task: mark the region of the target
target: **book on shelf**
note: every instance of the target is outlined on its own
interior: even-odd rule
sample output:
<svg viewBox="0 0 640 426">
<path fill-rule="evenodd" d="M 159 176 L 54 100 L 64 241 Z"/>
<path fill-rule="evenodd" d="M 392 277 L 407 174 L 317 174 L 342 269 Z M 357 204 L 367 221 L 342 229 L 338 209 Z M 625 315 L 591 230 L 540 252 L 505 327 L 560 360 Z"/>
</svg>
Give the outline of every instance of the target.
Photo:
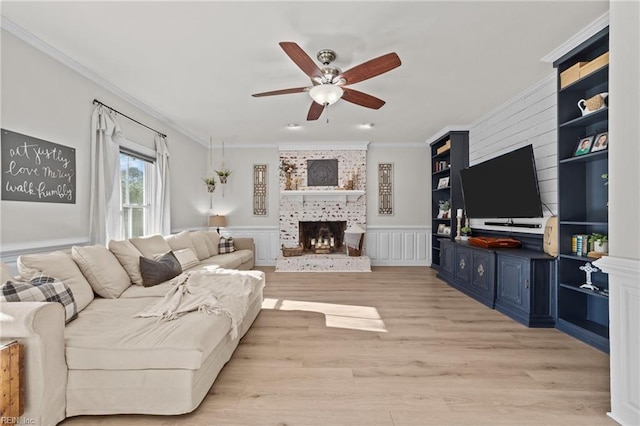
<svg viewBox="0 0 640 426">
<path fill-rule="evenodd" d="M 590 235 L 586 234 L 573 234 L 571 241 L 571 252 L 573 255 L 586 257 L 588 253 L 593 250 L 590 243 L 589 244 L 589 239 Z"/>
</svg>

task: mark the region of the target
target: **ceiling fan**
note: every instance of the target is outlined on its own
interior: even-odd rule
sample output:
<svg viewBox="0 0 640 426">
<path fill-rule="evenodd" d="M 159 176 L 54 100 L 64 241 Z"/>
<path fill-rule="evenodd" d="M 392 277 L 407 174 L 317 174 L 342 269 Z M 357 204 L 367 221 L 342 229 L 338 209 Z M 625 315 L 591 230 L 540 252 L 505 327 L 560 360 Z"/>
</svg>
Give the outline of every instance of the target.
<svg viewBox="0 0 640 426">
<path fill-rule="evenodd" d="M 317 54 L 317 58 L 322 64 L 322 69 L 306 54 L 299 45 L 294 42 L 279 42 L 280 46 L 299 68 L 310 78 L 313 85 L 308 87 L 300 87 L 253 94 L 252 97 L 260 97 L 304 92 L 308 92 L 313 100 L 307 116 L 307 120 L 318 120 L 325 108 L 341 99 L 367 108 L 378 109 L 384 105 L 385 101 L 345 86 L 363 81 L 387 72 L 401 65 L 401 61 L 396 53 L 389 53 L 363 63 L 343 72 L 337 67 L 330 65 L 336 59 L 336 54 L 333 50 L 327 49 L 320 50 Z"/>
</svg>

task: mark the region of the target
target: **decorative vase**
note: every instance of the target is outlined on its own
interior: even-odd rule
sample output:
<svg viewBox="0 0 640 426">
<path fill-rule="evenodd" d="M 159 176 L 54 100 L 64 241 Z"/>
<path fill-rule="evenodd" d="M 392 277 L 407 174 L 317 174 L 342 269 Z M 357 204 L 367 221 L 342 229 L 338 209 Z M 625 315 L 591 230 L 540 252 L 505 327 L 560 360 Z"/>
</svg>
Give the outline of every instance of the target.
<svg viewBox="0 0 640 426">
<path fill-rule="evenodd" d="M 227 182 L 227 180 L 228 176 L 219 176 L 220 183 L 222 184 L 226 184 Z"/>
<path fill-rule="evenodd" d="M 207 190 L 209 193 L 213 193 L 215 190 L 215 185 L 209 184 L 207 184 Z"/>
<path fill-rule="evenodd" d="M 291 190 L 292 188 L 292 184 L 291 175 L 290 173 L 286 173 L 285 176 L 286 176 L 285 185 L 285 190 Z"/>
</svg>

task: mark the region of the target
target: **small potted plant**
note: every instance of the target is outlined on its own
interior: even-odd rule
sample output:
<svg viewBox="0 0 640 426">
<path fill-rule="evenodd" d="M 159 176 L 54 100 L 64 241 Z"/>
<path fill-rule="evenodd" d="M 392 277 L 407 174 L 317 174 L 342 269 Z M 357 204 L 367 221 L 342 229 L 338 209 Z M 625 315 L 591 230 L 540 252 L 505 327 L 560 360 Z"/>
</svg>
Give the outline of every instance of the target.
<svg viewBox="0 0 640 426">
<path fill-rule="evenodd" d="M 470 227 L 466 226 L 465 226 L 460 229 L 461 235 L 461 239 L 464 240 L 468 240 L 469 236 L 473 235 L 472 234 L 472 230 Z"/>
<path fill-rule="evenodd" d="M 207 190 L 209 193 L 213 193 L 215 191 L 216 183 L 215 178 L 213 177 L 207 177 L 202 179 L 207 186 Z"/>
<path fill-rule="evenodd" d="M 450 207 L 450 201 L 448 200 L 440 200 L 439 202 L 438 200 L 439 209 L 438 218 L 443 218 L 445 219 L 449 217 Z"/>
<path fill-rule="evenodd" d="M 598 233 L 592 233 L 589 239 L 589 243 L 592 243 L 594 251 L 598 253 L 608 253 L 608 240 L 606 235 Z"/>
<path fill-rule="evenodd" d="M 230 175 L 232 172 L 231 170 L 227 169 L 224 169 L 220 170 L 216 170 L 215 172 L 218 176 L 221 184 L 225 184 L 227 183 L 227 179 Z"/>
</svg>

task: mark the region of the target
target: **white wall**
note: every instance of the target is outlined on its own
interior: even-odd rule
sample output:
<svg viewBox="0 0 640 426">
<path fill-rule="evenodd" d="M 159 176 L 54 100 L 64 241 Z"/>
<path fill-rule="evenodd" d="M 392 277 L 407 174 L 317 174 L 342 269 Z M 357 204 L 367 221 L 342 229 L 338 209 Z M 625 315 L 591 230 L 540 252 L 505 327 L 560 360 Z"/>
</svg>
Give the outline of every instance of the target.
<svg viewBox="0 0 640 426">
<path fill-rule="evenodd" d="M 206 147 L 184 136 L 116 95 L 6 31 L 2 30 L 1 50 L 2 68 L 2 94 L 1 127 L 38 138 L 76 148 L 77 192 L 75 204 L 0 201 L 0 238 L 2 255 L 9 251 L 84 242 L 88 240 L 89 215 L 90 145 L 90 117 L 93 109 L 92 100 L 96 98 L 118 110 L 168 135 L 171 170 L 172 229 L 201 226 L 205 224 L 208 202 L 204 185 L 200 180 L 206 173 Z M 153 146 L 154 133 L 121 117 L 120 122 L 128 139 L 149 146 Z"/>
<path fill-rule="evenodd" d="M 550 75 L 538 83 L 487 114 L 470 125 L 469 164 L 474 165 L 529 144 L 533 144 L 538 179 L 542 202 L 548 206 L 555 214 L 557 210 L 557 119 L 556 74 L 554 69 L 549 69 Z M 494 227 L 484 225 L 484 220 L 470 220 L 472 228 L 496 229 L 503 231 L 542 233 L 544 228 L 537 229 Z M 544 224 L 546 219 L 532 219 L 525 222 Z M 543 207 L 544 216 L 549 216 L 550 212 Z"/>
</svg>

